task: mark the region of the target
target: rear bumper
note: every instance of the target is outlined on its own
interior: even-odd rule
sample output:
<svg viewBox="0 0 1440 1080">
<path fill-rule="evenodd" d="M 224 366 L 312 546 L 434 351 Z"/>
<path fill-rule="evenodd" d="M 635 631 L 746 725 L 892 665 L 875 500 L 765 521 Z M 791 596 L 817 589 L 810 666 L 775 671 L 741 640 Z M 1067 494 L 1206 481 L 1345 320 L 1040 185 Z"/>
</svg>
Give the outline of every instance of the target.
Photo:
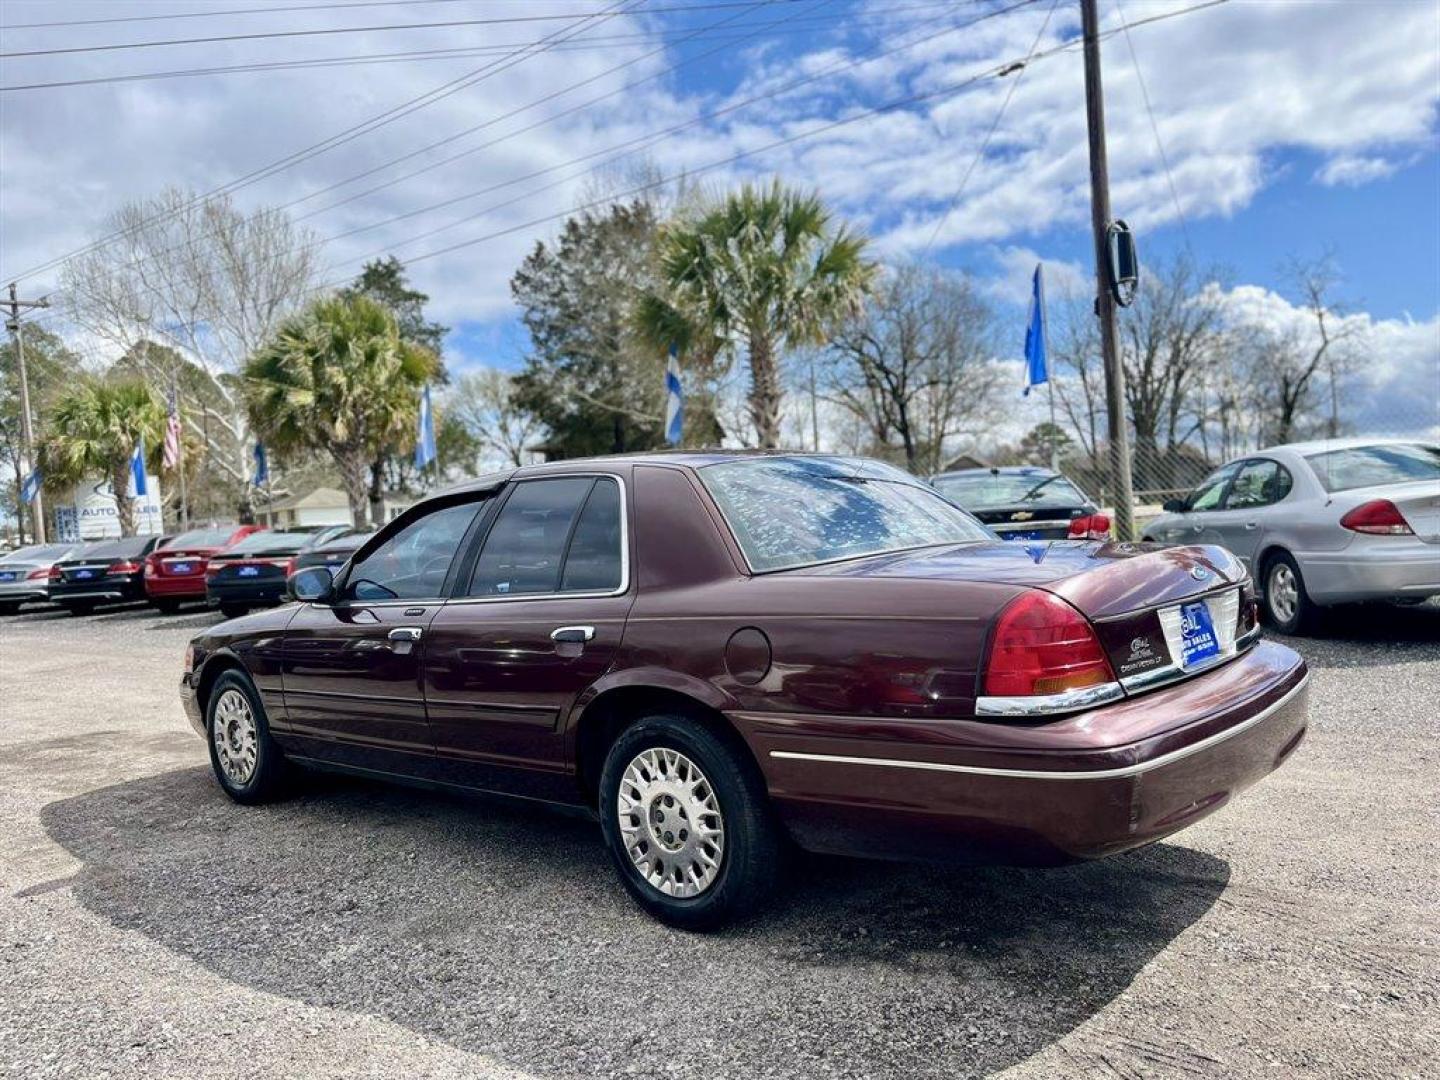
<svg viewBox="0 0 1440 1080">
<path fill-rule="evenodd" d="M 226 603 L 247 603 L 255 605 L 282 603 L 285 599 L 286 581 L 282 578 L 277 581 L 265 580 L 257 581 L 223 582 L 209 581 L 206 586 L 205 595 L 208 604 L 215 605 Z"/>
<path fill-rule="evenodd" d="M 1359 537 L 1342 551 L 1296 555 L 1307 592 L 1312 599 L 1324 603 L 1401 598 L 1419 598 L 1440 594 L 1440 546 L 1404 538 L 1382 537 Z"/>
<path fill-rule="evenodd" d="M 144 584 L 145 593 L 152 598 L 204 600 L 206 593 L 206 581 L 201 573 L 192 577 L 176 577 L 168 578 L 159 576 L 146 578 Z"/>
<path fill-rule="evenodd" d="M 812 850 L 887 858 L 1044 865 L 1105 856 L 1153 842 L 1203 818 L 1279 767 L 1305 736 L 1308 705 L 1308 673 L 1300 657 L 1281 646 L 1265 642 L 1231 663 L 1177 685 L 1044 725 L 958 721 L 951 740 L 928 735 L 923 743 L 878 742 L 870 738 L 796 739 L 772 718 L 737 718 L 756 751 L 779 813 L 798 843 Z M 992 743 L 978 742 L 990 728 Z"/>
<path fill-rule="evenodd" d="M 136 600 L 144 597 L 143 585 L 135 579 L 126 577 L 112 578 L 106 577 L 82 583 L 50 583 L 48 590 L 48 600 L 62 605 L 72 603 L 97 603 Z"/>
<path fill-rule="evenodd" d="M 46 582 L 40 582 L 20 580 L 11 582 L 0 582 L 0 603 L 42 602 L 48 600 L 48 588 Z"/>
</svg>

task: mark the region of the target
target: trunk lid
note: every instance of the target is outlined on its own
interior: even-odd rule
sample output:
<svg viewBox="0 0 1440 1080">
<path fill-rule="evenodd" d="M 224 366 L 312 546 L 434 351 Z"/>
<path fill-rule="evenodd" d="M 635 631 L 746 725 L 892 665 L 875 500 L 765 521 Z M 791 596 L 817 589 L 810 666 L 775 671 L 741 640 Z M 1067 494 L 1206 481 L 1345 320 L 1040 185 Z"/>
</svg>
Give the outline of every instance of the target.
<svg viewBox="0 0 1440 1080">
<path fill-rule="evenodd" d="M 896 553 L 809 569 L 804 572 L 834 576 L 967 580 L 1040 588 L 1059 597 L 1083 613 L 1094 626 L 1117 677 L 1131 685 L 1196 670 L 1234 654 L 1238 641 L 1255 627 L 1253 592 L 1242 564 L 1225 549 L 1206 545 L 1161 548 L 1148 544 L 1083 541 L 1038 541 L 979 544 Z"/>
<path fill-rule="evenodd" d="M 1430 544 L 1440 544 L 1440 485 L 1433 481 L 1417 481 L 1409 483 L 1376 487 L 1345 492 L 1348 501 L 1358 505 L 1376 499 L 1386 499 L 1394 504 L 1419 539 Z"/>
</svg>

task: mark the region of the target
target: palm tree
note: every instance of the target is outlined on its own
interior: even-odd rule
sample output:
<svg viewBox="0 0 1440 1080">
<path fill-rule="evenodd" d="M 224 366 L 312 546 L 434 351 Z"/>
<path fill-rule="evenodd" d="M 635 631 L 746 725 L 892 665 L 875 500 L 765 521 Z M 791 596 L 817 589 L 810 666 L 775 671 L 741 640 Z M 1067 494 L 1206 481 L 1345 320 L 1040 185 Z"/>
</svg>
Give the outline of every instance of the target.
<svg viewBox="0 0 1440 1080">
<path fill-rule="evenodd" d="M 71 484 L 97 473 L 109 478 L 115 495 L 117 514 L 122 536 L 135 536 L 136 527 L 133 498 L 127 496 L 133 456 L 141 440 L 153 455 L 163 439 L 166 410 L 158 397 L 143 380 L 131 379 L 85 379 L 61 390 L 48 413 L 49 436 L 42 447 L 42 467 L 48 479 Z"/>
<path fill-rule="evenodd" d="M 440 363 L 432 352 L 401 337 L 395 318 L 384 306 L 364 296 L 334 296 L 321 299 L 282 323 L 270 340 L 248 359 L 241 372 L 250 423 L 267 445 L 279 452 L 311 450 L 328 453 L 339 470 L 356 528 L 365 528 L 367 516 L 367 473 L 370 462 L 416 427 L 421 387 L 439 376 Z"/>
<path fill-rule="evenodd" d="M 640 334 L 659 350 L 675 344 L 683 354 L 706 358 L 744 344 L 750 367 L 749 409 L 761 447 L 772 448 L 779 444 L 781 390 L 778 353 L 797 346 L 822 343 L 828 330 L 859 309 L 874 277 L 876 266 L 864 257 L 867 240 L 844 227 L 832 228 L 831 215 L 817 195 L 784 188 L 777 180 L 765 189 L 747 185 L 697 215 L 664 227 L 658 245 L 663 292 L 645 297 L 636 311 Z"/>
</svg>

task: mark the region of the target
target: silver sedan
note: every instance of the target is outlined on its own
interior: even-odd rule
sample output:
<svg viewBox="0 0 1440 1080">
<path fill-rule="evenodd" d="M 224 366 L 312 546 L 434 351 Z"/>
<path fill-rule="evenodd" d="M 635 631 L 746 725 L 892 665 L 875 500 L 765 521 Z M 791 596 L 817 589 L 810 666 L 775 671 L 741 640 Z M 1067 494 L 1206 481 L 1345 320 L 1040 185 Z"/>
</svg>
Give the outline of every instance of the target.
<svg viewBox="0 0 1440 1080">
<path fill-rule="evenodd" d="M 72 543 L 33 545 L 17 549 L 0 558 L 0 614 L 12 614 L 25 602 L 44 602 L 48 600 L 48 577 L 51 566 L 67 556 L 80 545 Z"/>
<path fill-rule="evenodd" d="M 1423 441 L 1338 439 L 1273 447 L 1230 462 L 1214 472 L 1186 498 L 1165 503 L 1165 513 L 1145 526 L 1143 539 L 1172 544 L 1212 543 L 1228 547 L 1249 566 L 1268 619 L 1282 632 L 1302 631 L 1320 606 L 1363 600 L 1417 601 L 1440 594 L 1440 446 Z"/>
</svg>

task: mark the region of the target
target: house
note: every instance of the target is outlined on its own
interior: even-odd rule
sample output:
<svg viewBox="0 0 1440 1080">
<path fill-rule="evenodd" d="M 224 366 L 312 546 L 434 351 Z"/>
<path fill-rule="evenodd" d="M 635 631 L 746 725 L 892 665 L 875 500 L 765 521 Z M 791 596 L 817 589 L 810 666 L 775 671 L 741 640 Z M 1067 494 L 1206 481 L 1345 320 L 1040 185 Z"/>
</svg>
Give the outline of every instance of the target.
<svg viewBox="0 0 1440 1080">
<path fill-rule="evenodd" d="M 344 493 L 334 488 L 321 486 L 306 493 L 277 498 L 269 508 L 263 505 L 257 506 L 257 515 L 260 520 L 276 529 L 349 524 L 352 520 L 348 499 Z M 388 497 L 384 501 L 385 521 L 392 520 L 411 505 L 410 501 Z"/>
<path fill-rule="evenodd" d="M 943 465 L 942 472 L 951 472 L 979 468 L 990 468 L 992 463 L 973 454 L 967 453 L 962 453 Z"/>
</svg>

